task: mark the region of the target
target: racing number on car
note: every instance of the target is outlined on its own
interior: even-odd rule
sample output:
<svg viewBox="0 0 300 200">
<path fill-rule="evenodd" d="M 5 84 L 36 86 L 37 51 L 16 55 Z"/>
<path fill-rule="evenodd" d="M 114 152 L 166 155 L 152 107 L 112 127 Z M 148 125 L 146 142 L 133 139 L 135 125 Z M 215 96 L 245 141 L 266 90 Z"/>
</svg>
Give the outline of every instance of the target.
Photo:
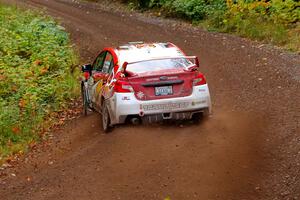
<svg viewBox="0 0 300 200">
<path fill-rule="evenodd" d="M 99 80 L 95 89 L 96 95 L 95 93 L 96 99 L 96 101 L 98 105 L 101 105 L 101 101 L 100 103 L 102 94 L 103 86 L 103 80 Z"/>
<path fill-rule="evenodd" d="M 103 80 L 101 80 L 97 83 L 96 90 L 97 94 L 100 94 L 103 86 Z"/>
</svg>

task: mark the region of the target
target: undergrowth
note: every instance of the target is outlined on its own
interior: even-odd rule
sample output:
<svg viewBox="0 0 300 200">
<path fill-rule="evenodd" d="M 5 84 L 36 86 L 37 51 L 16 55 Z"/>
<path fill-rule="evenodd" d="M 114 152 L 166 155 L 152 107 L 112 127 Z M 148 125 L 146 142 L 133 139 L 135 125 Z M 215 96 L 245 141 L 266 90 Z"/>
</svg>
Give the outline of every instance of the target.
<svg viewBox="0 0 300 200">
<path fill-rule="evenodd" d="M 153 9 L 163 16 L 185 19 L 195 24 L 200 25 L 210 31 L 226 32 L 231 33 L 235 33 L 242 36 L 263 41 L 284 47 L 288 49 L 300 52 L 300 2 L 297 0 L 235 0 L 119 0 L 122 2 L 127 4 L 134 9 L 146 10 Z"/>
<path fill-rule="evenodd" d="M 0 5 L 0 105 L 0 162 L 8 156 L 26 151 L 27 146 L 39 139 L 39 134 L 43 128 L 43 123 L 50 115 L 50 113 L 62 110 L 67 106 L 67 102 L 76 96 L 78 92 L 76 80 L 72 74 L 73 68 L 77 62 L 77 56 L 70 44 L 69 37 L 62 27 L 49 17 L 42 16 L 42 14 L 31 11 L 26 11 L 11 7 Z"/>
</svg>

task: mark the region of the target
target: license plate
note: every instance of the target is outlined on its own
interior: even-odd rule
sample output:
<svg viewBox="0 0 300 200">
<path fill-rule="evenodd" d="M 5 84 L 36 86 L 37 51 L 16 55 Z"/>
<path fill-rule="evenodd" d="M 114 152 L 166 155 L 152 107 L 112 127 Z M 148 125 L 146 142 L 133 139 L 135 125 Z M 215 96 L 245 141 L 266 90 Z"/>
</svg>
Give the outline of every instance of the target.
<svg viewBox="0 0 300 200">
<path fill-rule="evenodd" d="M 173 94 L 173 90 L 172 86 L 164 86 L 160 87 L 155 87 L 155 95 L 158 96 L 172 95 Z"/>
</svg>

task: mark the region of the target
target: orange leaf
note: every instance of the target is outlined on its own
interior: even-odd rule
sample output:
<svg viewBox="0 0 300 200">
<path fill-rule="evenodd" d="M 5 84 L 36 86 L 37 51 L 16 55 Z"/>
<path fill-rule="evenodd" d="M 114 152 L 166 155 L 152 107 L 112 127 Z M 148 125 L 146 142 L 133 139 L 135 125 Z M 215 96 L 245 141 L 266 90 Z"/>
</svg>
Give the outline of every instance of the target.
<svg viewBox="0 0 300 200">
<path fill-rule="evenodd" d="M 4 75 L 0 75 L 0 81 L 4 81 L 6 78 L 6 76 Z"/>
<path fill-rule="evenodd" d="M 24 108 L 26 105 L 26 101 L 23 99 L 22 98 L 19 102 L 19 106 L 20 108 Z"/>
<path fill-rule="evenodd" d="M 40 70 L 40 74 L 43 75 L 47 73 L 48 71 L 49 70 L 45 67 L 44 67 Z"/>
<path fill-rule="evenodd" d="M 42 61 L 41 60 L 38 60 L 34 61 L 34 64 L 37 65 L 41 65 L 42 63 Z"/>
<path fill-rule="evenodd" d="M 16 126 L 12 128 L 13 133 L 16 134 L 20 133 L 20 128 Z"/>
<path fill-rule="evenodd" d="M 11 87 L 14 92 L 16 92 L 18 89 L 19 88 L 15 85 L 14 85 Z"/>
</svg>

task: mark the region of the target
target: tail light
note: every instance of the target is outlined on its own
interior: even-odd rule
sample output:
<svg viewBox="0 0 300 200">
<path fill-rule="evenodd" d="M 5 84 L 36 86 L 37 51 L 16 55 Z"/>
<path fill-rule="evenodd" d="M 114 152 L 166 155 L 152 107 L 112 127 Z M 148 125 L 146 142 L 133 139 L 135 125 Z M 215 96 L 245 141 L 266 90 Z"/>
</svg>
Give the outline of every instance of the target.
<svg viewBox="0 0 300 200">
<path fill-rule="evenodd" d="M 203 85 L 206 84 L 206 80 L 203 74 L 199 73 L 198 73 L 193 81 L 193 86 Z"/>
<path fill-rule="evenodd" d="M 124 93 L 129 93 L 134 92 L 133 88 L 127 81 L 119 80 L 117 82 L 116 80 L 115 86 L 114 88 L 115 92 Z"/>
</svg>

